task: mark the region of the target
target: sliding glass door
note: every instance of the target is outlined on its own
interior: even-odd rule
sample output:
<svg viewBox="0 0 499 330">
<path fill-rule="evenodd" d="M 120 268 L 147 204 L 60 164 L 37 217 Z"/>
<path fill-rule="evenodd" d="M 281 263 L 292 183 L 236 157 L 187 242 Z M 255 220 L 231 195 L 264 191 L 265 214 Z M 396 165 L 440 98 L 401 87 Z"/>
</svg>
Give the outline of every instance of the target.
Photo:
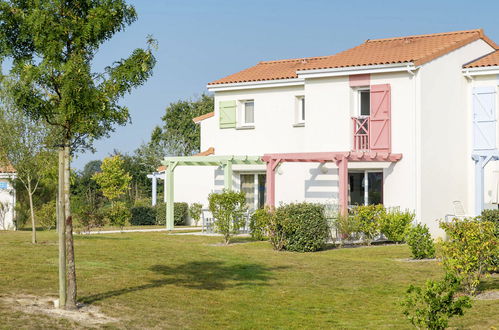
<svg viewBox="0 0 499 330">
<path fill-rule="evenodd" d="M 349 172 L 349 205 L 358 205 L 381 204 L 383 203 L 383 172 L 379 171 L 373 171 L 370 170 L 366 171 L 355 171 Z"/>
<path fill-rule="evenodd" d="M 246 197 L 246 203 L 249 210 L 254 210 L 258 208 L 263 208 L 265 204 L 265 196 L 266 188 L 265 190 L 266 174 L 257 174 L 253 173 L 251 174 L 247 174 L 240 174 L 240 191 L 244 192 Z"/>
</svg>

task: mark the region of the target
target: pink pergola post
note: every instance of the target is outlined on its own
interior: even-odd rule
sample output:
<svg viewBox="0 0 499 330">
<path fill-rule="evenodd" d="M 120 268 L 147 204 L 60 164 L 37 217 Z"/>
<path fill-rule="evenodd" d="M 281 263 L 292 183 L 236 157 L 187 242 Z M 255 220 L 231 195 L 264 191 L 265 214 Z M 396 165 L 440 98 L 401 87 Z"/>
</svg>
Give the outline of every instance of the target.
<svg viewBox="0 0 499 330">
<path fill-rule="evenodd" d="M 346 215 L 348 211 L 348 160 L 345 156 L 340 159 L 336 163 L 338 167 L 339 187 L 339 207 L 341 215 Z"/>
<path fill-rule="evenodd" d="M 275 206 L 275 172 L 273 167 L 274 163 L 274 160 L 270 160 L 267 164 L 266 169 L 266 194 L 267 196 L 266 201 L 266 205 L 271 208 Z"/>
</svg>

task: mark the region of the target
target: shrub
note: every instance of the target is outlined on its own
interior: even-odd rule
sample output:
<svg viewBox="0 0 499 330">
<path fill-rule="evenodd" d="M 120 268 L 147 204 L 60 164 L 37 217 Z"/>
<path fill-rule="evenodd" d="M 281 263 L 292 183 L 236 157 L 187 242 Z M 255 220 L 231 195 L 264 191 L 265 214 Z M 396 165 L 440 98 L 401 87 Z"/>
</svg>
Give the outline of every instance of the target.
<svg viewBox="0 0 499 330">
<path fill-rule="evenodd" d="M 303 202 L 304 203 L 294 203 L 278 207 L 274 213 L 275 220 L 283 232 L 284 240 L 284 248 L 289 251 L 304 252 L 312 252 L 322 249 L 326 243 L 329 236 L 329 229 L 328 222 L 325 216 L 323 205 Z"/>
<path fill-rule="evenodd" d="M 272 215 L 268 209 L 257 209 L 252 215 L 250 219 L 250 225 L 249 223 L 251 237 L 256 240 L 264 240 L 267 234 L 267 228 L 270 222 L 270 218 Z"/>
<path fill-rule="evenodd" d="M 129 223 L 131 217 L 131 213 L 125 202 L 119 201 L 115 201 L 111 207 L 107 209 L 106 216 L 108 223 L 112 224 L 112 225 L 120 227 L 121 229 Z"/>
<path fill-rule="evenodd" d="M 408 229 L 406 236 L 406 240 L 411 250 L 413 258 L 416 259 L 435 258 L 435 247 L 432 238 L 426 225 L 417 224 Z"/>
<path fill-rule="evenodd" d="M 464 314 L 464 308 L 471 308 L 471 299 L 467 296 L 462 296 L 456 299 L 455 294 L 459 287 L 459 280 L 451 274 L 447 274 L 445 278 L 441 281 L 428 280 L 424 288 L 416 287 L 411 285 L 406 293 L 405 301 L 401 304 L 404 306 L 404 314 L 414 326 L 418 328 L 437 329 L 443 329 L 447 328 L 449 319 L 454 316 Z"/>
<path fill-rule="evenodd" d="M 356 239 L 359 231 L 359 223 L 357 222 L 358 218 L 348 215 L 343 215 L 339 214 L 334 221 L 334 227 L 336 228 L 341 244 L 346 240 Z"/>
<path fill-rule="evenodd" d="M 488 271 L 492 271 L 496 269 L 494 261 L 499 252 L 498 243 L 498 239 L 495 235 L 495 227 L 493 223 L 488 221 L 481 221 L 477 219 L 466 219 L 462 220 L 454 219 L 452 222 L 439 224 L 444 229 L 450 240 L 443 243 L 442 246 L 443 262 L 446 269 L 450 272 L 461 278 L 465 290 L 470 294 L 474 294 L 482 276 Z"/>
<path fill-rule="evenodd" d="M 407 211 L 401 211 L 398 209 L 392 209 L 387 211 L 381 219 L 380 228 L 382 234 L 389 240 L 395 242 L 400 242 L 404 241 L 406 231 L 410 228 L 411 224 L 415 217 L 414 213 Z"/>
<path fill-rule="evenodd" d="M 153 207 L 147 206 L 135 206 L 131 208 L 131 215 L 130 224 L 138 226 L 143 225 L 154 225 L 156 222 L 156 211 Z"/>
<path fill-rule="evenodd" d="M 275 211 L 269 209 L 269 215 L 267 227 L 267 233 L 269 237 L 269 240 L 274 250 L 280 251 L 284 249 L 286 240 L 286 238 L 283 226 L 281 219 L 275 216 Z"/>
<path fill-rule="evenodd" d="M 188 213 L 188 204 L 184 202 L 175 202 L 174 205 L 174 225 L 179 225 L 184 223 Z M 159 203 L 155 206 L 156 214 L 156 225 L 166 225 L 166 203 Z"/>
<path fill-rule="evenodd" d="M 495 227 L 495 235 L 499 237 L 499 210 L 497 209 L 486 209 L 488 210 L 483 210 L 479 218 L 483 221 L 488 221 L 494 223 Z"/>
<path fill-rule="evenodd" d="M 202 210 L 203 205 L 199 203 L 194 203 L 189 206 L 189 215 L 195 222 L 196 227 L 201 218 Z"/>
<path fill-rule="evenodd" d="M 105 226 L 107 224 L 107 220 L 106 215 L 110 206 L 104 207 L 96 207 L 80 198 L 74 198 L 72 201 L 73 219 L 75 224 L 75 228 L 78 228 L 78 230 L 84 229 L 85 231 L 89 232 L 91 228 L 97 228 Z"/>
<path fill-rule="evenodd" d="M 53 201 L 46 203 L 36 210 L 36 218 L 38 222 L 38 224 L 42 226 L 45 230 L 49 230 L 56 227 L 56 221 L 57 223 L 56 216 L 56 206 L 54 201 Z"/>
<path fill-rule="evenodd" d="M 380 234 L 380 229 L 381 219 L 385 216 L 386 211 L 383 205 L 362 205 L 360 206 L 356 206 L 353 210 L 353 216 L 358 224 L 360 232 L 363 234 L 364 240 L 369 246 L 374 239 L 374 238 Z"/>
<path fill-rule="evenodd" d="M 221 193 L 212 193 L 208 196 L 209 208 L 214 218 L 215 231 L 223 235 L 225 244 L 228 244 L 232 235 L 238 233 L 240 228 L 244 222 L 244 214 L 246 210 L 246 198 L 244 192 L 236 192 L 229 190 L 225 190 Z"/>
<path fill-rule="evenodd" d="M 152 199 L 150 198 L 137 198 L 134 202 L 134 206 L 151 207 L 152 207 Z"/>
</svg>

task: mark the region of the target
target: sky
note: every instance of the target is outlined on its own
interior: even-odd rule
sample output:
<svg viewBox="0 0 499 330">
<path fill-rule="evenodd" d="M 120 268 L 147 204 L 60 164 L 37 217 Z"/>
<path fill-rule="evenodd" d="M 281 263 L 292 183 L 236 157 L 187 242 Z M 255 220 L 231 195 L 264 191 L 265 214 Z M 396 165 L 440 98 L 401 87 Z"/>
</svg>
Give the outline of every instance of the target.
<svg viewBox="0 0 499 330">
<path fill-rule="evenodd" d="M 89 161 L 103 158 L 115 150 L 128 153 L 132 152 L 143 143 L 148 141 L 153 127 L 162 124 L 161 118 L 169 104 L 180 99 L 194 98 L 206 91 L 206 83 L 254 65 L 260 61 L 330 55 L 355 46 L 370 39 L 483 28 L 488 37 L 499 43 L 499 26 L 498 22 L 499 0 L 477 0 L 473 2 L 457 0 L 383 1 L 286 0 L 128 0 L 138 12 L 138 20 L 101 47 L 95 59 L 94 68 L 99 70 L 119 59 L 127 57 L 135 48 L 146 46 L 146 37 L 150 34 L 158 41 L 159 47 L 155 54 L 157 62 L 153 75 L 145 84 L 125 97 L 120 103 L 129 107 L 132 119 L 131 123 L 124 127 L 118 127 L 110 136 L 95 143 L 96 153 L 87 152 L 77 156 L 73 163 L 74 168 L 80 169 Z"/>
</svg>

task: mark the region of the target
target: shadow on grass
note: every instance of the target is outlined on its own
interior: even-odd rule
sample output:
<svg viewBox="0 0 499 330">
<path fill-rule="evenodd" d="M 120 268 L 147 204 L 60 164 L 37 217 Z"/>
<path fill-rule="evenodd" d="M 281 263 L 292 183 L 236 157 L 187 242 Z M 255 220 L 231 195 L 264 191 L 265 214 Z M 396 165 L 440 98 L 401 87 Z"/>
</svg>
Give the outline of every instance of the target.
<svg viewBox="0 0 499 330">
<path fill-rule="evenodd" d="M 128 293 L 133 292 L 170 285 L 180 286 L 192 289 L 205 290 L 223 290 L 236 287 L 247 286 L 260 286 L 267 285 L 267 281 L 273 279 L 272 272 L 278 270 L 285 269 L 289 267 L 268 267 L 258 264 L 252 263 L 227 265 L 219 261 L 202 261 L 198 262 L 190 262 L 177 266 L 155 265 L 148 269 L 163 276 L 163 278 L 156 280 L 152 280 L 150 283 L 106 292 L 81 298 L 81 302 L 88 304 L 98 301 Z"/>
<path fill-rule="evenodd" d="M 74 237 L 75 240 L 129 240 L 132 238 L 128 237 L 108 236 L 98 235 L 93 235 L 78 234 L 74 235 Z"/>
<path fill-rule="evenodd" d="M 499 289 L 499 274 L 495 273 L 497 274 L 493 274 L 489 277 L 484 277 L 478 286 L 478 291 L 496 290 Z"/>
</svg>

